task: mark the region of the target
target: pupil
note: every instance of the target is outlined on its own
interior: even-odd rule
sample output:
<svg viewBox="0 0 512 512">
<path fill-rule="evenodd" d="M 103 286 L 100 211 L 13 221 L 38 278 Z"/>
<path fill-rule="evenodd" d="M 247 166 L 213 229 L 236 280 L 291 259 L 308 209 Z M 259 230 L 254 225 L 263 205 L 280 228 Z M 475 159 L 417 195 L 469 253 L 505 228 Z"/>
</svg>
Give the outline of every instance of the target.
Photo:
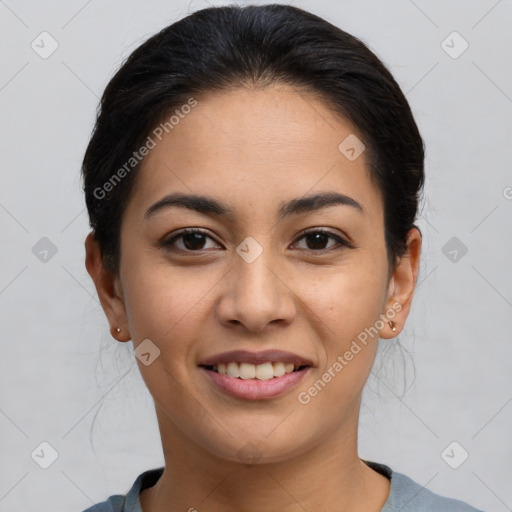
<svg viewBox="0 0 512 512">
<path fill-rule="evenodd" d="M 314 239 L 313 241 L 313 245 L 318 242 L 320 246 L 322 246 L 326 243 L 327 235 L 323 233 L 315 233 L 308 235 L 309 240 L 310 239 Z M 312 248 L 324 248 L 320 247 L 316 246 Z"/>
<path fill-rule="evenodd" d="M 204 244 L 204 235 L 203 235 L 199 233 L 188 233 L 190 234 L 185 234 L 183 237 L 184 244 L 186 248 L 190 250 L 196 249 L 201 249 Z M 193 245 L 197 242 L 203 242 L 198 244 L 201 246 L 199 248 L 197 245 Z M 186 243 L 191 240 L 192 244 Z"/>
</svg>

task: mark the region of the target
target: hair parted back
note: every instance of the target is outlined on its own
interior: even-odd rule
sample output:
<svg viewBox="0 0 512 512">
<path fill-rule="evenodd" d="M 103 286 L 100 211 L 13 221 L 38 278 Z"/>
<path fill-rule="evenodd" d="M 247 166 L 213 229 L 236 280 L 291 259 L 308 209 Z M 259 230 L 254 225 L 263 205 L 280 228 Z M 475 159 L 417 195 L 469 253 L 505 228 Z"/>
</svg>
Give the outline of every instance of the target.
<svg viewBox="0 0 512 512">
<path fill-rule="evenodd" d="M 259 6 L 227 6 L 202 9 L 166 27 L 148 39 L 129 56 L 107 85 L 101 99 L 93 132 L 84 156 L 82 167 L 83 186 L 90 225 L 100 248 L 105 266 L 114 273 L 120 272 L 120 230 L 123 213 L 133 190 L 139 164 L 106 194 L 98 197 L 97 191 L 124 165 L 157 125 L 175 109 L 185 104 L 193 97 L 197 99 L 210 93 L 237 87 L 263 87 L 276 83 L 286 84 L 315 95 L 353 124 L 365 145 L 370 164 L 369 175 L 383 196 L 386 247 L 391 270 L 405 251 L 407 236 L 416 219 L 419 198 L 424 182 L 424 145 L 408 103 L 398 84 L 381 60 L 360 40 L 314 14 L 290 5 L 271 4 Z"/>
</svg>

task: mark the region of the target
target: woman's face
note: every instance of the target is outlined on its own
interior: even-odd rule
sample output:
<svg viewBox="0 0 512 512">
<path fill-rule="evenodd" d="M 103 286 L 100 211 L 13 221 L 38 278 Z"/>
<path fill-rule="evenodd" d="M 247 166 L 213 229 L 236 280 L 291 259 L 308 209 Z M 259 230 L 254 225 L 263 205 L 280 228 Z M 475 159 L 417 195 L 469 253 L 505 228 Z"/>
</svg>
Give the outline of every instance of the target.
<svg viewBox="0 0 512 512">
<path fill-rule="evenodd" d="M 373 363 L 379 335 L 387 339 L 398 334 L 408 313 L 416 272 L 417 258 L 408 258 L 389 279 L 384 233 L 383 202 L 379 192 L 369 179 L 367 156 L 353 126 L 333 114 L 327 106 L 312 96 L 281 85 L 261 90 L 236 89 L 198 99 L 198 104 L 161 138 L 145 158 L 123 218 L 121 233 L 121 258 L 119 280 L 114 280 L 117 296 L 101 299 L 113 327 L 119 325 L 143 355 L 137 360 L 142 376 L 155 401 L 162 436 L 168 447 L 186 444 L 227 460 L 279 461 L 297 456 L 324 442 L 354 440 L 362 390 Z M 310 367 L 296 375 L 259 379 L 235 379 L 199 366 L 214 356 L 238 349 L 256 353 L 271 349 L 288 352 L 309 362 Z M 189 208 L 176 203 L 147 211 L 169 194 L 203 197 L 220 205 L 188 201 Z M 339 194 L 338 201 L 306 200 L 314 195 Z M 185 227 L 200 230 L 202 235 L 177 236 Z M 398 329 L 393 333 L 387 321 L 393 319 Z M 292 384 L 276 390 L 276 381 Z M 274 366 L 263 365 L 260 376 Z M 251 372 L 253 367 L 245 364 L 242 372 Z M 226 358 L 240 363 L 241 355 Z"/>
</svg>

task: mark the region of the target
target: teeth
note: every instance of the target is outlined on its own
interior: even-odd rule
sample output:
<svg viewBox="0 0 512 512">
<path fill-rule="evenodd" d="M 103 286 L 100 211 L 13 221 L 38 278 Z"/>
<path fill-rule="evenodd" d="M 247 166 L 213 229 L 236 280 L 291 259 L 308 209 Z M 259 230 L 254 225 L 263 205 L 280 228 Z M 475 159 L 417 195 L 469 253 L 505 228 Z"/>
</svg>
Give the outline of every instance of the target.
<svg viewBox="0 0 512 512">
<path fill-rule="evenodd" d="M 227 374 L 231 377 L 237 378 L 240 377 L 239 371 L 239 367 L 237 363 L 235 362 L 229 362 L 227 366 Z"/>
<path fill-rule="evenodd" d="M 270 363 L 266 363 L 256 366 L 252 365 L 255 369 L 255 377 L 260 380 L 265 380 L 272 379 L 274 376 L 274 372 L 272 363 L 268 362 Z"/>
<path fill-rule="evenodd" d="M 235 378 L 248 379 L 268 380 L 276 377 L 280 377 L 287 373 L 292 373 L 296 366 L 292 363 L 273 362 L 275 363 L 267 362 L 262 364 L 256 365 L 248 363 L 243 363 L 231 362 L 227 364 L 221 363 L 213 367 L 214 370 L 220 374 L 226 374 L 231 377 Z"/>
<path fill-rule="evenodd" d="M 281 362 L 276 362 L 274 363 L 273 364 L 273 370 L 274 376 L 278 377 L 284 375 L 286 372 L 285 364 Z"/>
<path fill-rule="evenodd" d="M 256 375 L 256 366 L 252 364 L 246 363 L 241 363 L 239 366 L 239 370 L 240 378 L 245 379 L 254 379 Z"/>
</svg>

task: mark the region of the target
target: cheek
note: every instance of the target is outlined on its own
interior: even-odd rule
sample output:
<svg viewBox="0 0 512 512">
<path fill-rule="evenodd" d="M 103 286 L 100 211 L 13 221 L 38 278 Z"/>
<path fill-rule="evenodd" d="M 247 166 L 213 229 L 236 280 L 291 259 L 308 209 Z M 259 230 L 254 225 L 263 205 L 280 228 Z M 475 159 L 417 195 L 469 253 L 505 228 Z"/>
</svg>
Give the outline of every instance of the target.
<svg viewBox="0 0 512 512">
<path fill-rule="evenodd" d="M 197 317 L 201 315 L 208 300 L 208 293 L 214 285 L 216 273 L 211 271 L 198 274 L 190 269 L 173 267 L 167 262 L 156 262 L 154 257 L 137 258 L 133 257 L 126 259 L 126 272 L 123 278 L 126 310 L 134 344 L 145 338 L 153 338 L 163 344 L 179 336 L 186 339 L 186 331 L 194 324 Z"/>
<path fill-rule="evenodd" d="M 324 324 L 327 336 L 335 347 L 345 344 L 367 327 L 374 324 L 385 305 L 386 289 L 386 270 L 380 260 L 360 254 L 347 264 L 334 268 L 330 274 L 323 274 L 321 278 L 312 280 L 311 275 L 301 278 L 302 289 L 308 306 Z"/>
<path fill-rule="evenodd" d="M 135 350 L 144 340 L 149 339 L 153 345 L 146 345 L 157 355 L 148 366 L 137 358 L 137 362 L 142 376 L 151 394 L 165 403 L 186 403 L 186 396 L 183 386 L 189 379 L 187 364 L 193 356 L 194 341 L 197 337 L 198 327 L 204 323 L 204 317 L 208 308 L 208 292 L 214 284 L 201 279 L 190 276 L 190 271 L 186 279 L 184 273 L 163 265 L 148 265 L 131 265 L 126 277 L 125 296 L 126 311 Z"/>
<path fill-rule="evenodd" d="M 327 422 L 324 426 L 327 430 L 334 428 L 357 409 L 362 390 L 367 380 L 374 362 L 379 340 L 374 327 L 382 311 L 383 303 L 381 296 L 382 280 L 370 272 L 359 272 L 356 268 L 335 278 L 327 280 L 316 300 L 312 296 L 309 303 L 314 310 L 310 318 L 317 316 L 321 318 L 322 332 L 322 340 L 324 355 L 318 369 L 316 377 L 309 387 L 304 387 L 299 390 L 298 402 L 304 406 L 310 417 L 324 414 L 326 410 L 331 411 L 331 422 Z M 306 421 L 304 428 L 313 430 L 318 427 L 313 420 L 310 424 Z"/>
<path fill-rule="evenodd" d="M 310 400 L 315 403 L 312 407 L 320 411 L 334 403 L 339 405 L 337 411 L 341 416 L 350 410 L 350 404 L 357 400 L 371 370 L 375 357 L 379 339 L 376 327 L 381 328 L 381 322 L 376 325 L 385 305 L 386 269 L 381 260 L 371 256 L 371 251 L 359 255 L 348 265 L 334 269 L 332 274 L 315 283 L 302 281 L 309 292 L 308 305 L 313 311 L 309 318 L 320 318 L 318 322 L 324 353 L 318 373 L 318 379 L 312 388 L 304 389 L 303 402 Z"/>
</svg>

